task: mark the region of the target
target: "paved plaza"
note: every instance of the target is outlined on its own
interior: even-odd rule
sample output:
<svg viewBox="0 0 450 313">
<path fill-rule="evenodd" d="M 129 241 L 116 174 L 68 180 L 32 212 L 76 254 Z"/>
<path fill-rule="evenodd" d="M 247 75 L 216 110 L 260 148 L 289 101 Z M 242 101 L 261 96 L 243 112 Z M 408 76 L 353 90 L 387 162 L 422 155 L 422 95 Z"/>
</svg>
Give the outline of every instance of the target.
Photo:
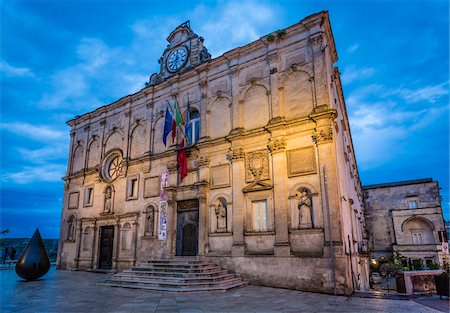
<svg viewBox="0 0 450 313">
<path fill-rule="evenodd" d="M 395 300 L 334 296 L 306 292 L 255 286 L 250 286 L 227 292 L 192 294 L 169 294 L 142 290 L 97 286 L 95 283 L 106 278 L 104 274 L 81 272 L 57 271 L 52 267 L 49 273 L 41 280 L 33 282 L 25 282 L 20 280 L 13 270 L 0 270 L 1 286 L 1 305 L 0 309 L 1 313 L 10 312 L 182 312 L 186 313 L 203 312 L 350 312 L 448 312 L 448 300 L 441 300 L 437 297 L 425 297 L 412 300 Z"/>
</svg>

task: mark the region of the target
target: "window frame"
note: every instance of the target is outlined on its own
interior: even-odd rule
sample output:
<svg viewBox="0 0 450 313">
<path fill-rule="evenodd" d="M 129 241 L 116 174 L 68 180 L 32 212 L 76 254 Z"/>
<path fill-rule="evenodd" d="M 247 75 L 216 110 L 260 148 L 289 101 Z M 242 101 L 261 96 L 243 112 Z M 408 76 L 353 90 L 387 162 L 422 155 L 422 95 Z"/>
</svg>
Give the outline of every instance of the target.
<svg viewBox="0 0 450 313">
<path fill-rule="evenodd" d="M 128 176 L 126 187 L 126 200 L 137 200 L 139 197 L 139 175 Z M 135 185 L 134 183 L 135 181 Z"/>
<path fill-rule="evenodd" d="M 94 198 L 94 186 L 92 185 L 90 185 L 85 187 L 84 192 L 83 207 L 91 207 L 93 206 Z M 89 189 L 90 191 L 90 197 L 88 197 L 89 193 Z"/>
</svg>

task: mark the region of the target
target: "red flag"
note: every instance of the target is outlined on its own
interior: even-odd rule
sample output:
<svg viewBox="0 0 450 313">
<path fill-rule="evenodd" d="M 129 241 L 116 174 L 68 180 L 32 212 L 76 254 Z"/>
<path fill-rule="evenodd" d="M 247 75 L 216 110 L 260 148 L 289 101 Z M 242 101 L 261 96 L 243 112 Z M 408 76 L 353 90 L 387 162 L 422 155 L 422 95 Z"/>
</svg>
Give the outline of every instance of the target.
<svg viewBox="0 0 450 313">
<path fill-rule="evenodd" d="M 187 158 L 186 151 L 184 148 L 184 139 L 183 139 L 179 146 L 180 150 L 179 149 L 177 157 L 178 161 L 178 165 L 180 169 L 180 180 L 182 181 L 187 175 Z"/>
<path fill-rule="evenodd" d="M 172 121 L 172 145 L 175 141 L 176 133 L 176 125 L 177 127 L 176 122 L 174 118 Z"/>
</svg>

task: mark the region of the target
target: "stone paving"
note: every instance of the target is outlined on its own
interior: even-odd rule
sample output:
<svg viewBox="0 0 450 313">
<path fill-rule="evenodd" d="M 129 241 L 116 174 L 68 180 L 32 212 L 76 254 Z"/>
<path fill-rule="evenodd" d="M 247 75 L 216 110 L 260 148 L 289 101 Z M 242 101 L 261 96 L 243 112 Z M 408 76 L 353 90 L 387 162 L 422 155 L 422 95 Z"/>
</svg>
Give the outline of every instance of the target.
<svg viewBox="0 0 450 313">
<path fill-rule="evenodd" d="M 435 297 L 416 300 L 392 300 L 334 296 L 297 291 L 264 287 L 250 286 L 226 292 L 193 294 L 171 294 L 132 289 L 106 287 L 95 285 L 97 281 L 105 279 L 105 275 L 101 274 L 82 272 L 56 271 L 53 267 L 48 274 L 42 280 L 31 282 L 24 282 L 16 275 L 14 270 L 0 270 L 1 294 L 0 312 L 142 312 L 176 312 L 185 313 L 208 312 L 354 312 L 435 312 L 448 312 L 448 300 L 441 300 Z M 437 310 L 429 306 L 434 306 Z"/>
</svg>

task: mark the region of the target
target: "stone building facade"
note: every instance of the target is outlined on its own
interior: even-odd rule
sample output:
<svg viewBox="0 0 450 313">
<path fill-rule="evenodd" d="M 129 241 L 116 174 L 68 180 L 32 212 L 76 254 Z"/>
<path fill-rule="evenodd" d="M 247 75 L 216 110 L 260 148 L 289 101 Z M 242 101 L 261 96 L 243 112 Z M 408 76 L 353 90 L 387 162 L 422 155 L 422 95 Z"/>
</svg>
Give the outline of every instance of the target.
<svg viewBox="0 0 450 313">
<path fill-rule="evenodd" d="M 63 269 L 93 269 L 100 268 L 121 270 L 151 259 L 193 256 L 210 260 L 240 274 L 254 284 L 332 293 L 347 294 L 354 290 L 367 288 L 368 265 L 366 240 L 364 230 L 363 199 L 338 69 L 333 65 L 338 59 L 327 11 L 304 18 L 297 24 L 277 31 L 213 59 L 203 44 L 204 40 L 193 32 L 188 22 L 180 25 L 167 38 L 169 43 L 160 60 L 160 72 L 152 75 L 145 89 L 70 120 L 71 139 L 61 224 L 61 243 L 58 266 Z M 192 127 L 198 130 L 198 142 L 186 148 L 188 176 L 180 180 L 176 154 L 184 134 L 179 130 L 173 142 L 169 134 L 167 147 L 162 142 L 166 108 L 178 103 L 183 119 L 189 102 Z"/>
<path fill-rule="evenodd" d="M 445 237 L 445 227 L 442 210 L 438 182 L 428 179 L 417 179 L 419 180 L 405 181 L 364 186 L 365 200 L 365 213 L 371 248 L 373 262 L 387 262 L 392 260 L 393 253 L 397 252 L 404 257 L 403 265 L 417 270 L 424 269 L 433 269 L 434 265 L 442 265 L 448 261 L 448 256 L 442 250 L 442 241 Z"/>
</svg>

